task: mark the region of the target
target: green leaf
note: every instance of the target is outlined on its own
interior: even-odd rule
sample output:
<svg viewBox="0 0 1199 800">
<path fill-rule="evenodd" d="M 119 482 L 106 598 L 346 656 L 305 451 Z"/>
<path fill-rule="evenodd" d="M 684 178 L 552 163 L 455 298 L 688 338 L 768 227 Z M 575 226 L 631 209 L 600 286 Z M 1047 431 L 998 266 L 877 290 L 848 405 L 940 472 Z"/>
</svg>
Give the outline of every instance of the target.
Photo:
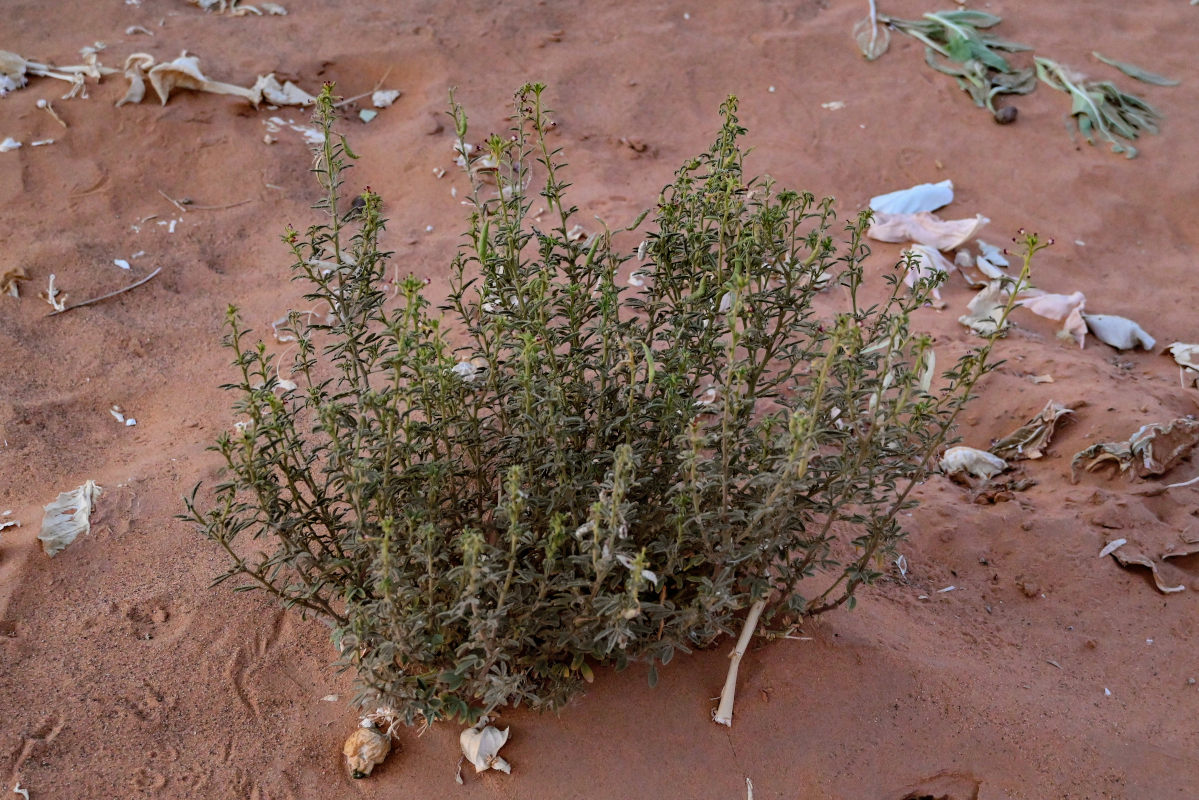
<svg viewBox="0 0 1199 800">
<path fill-rule="evenodd" d="M 932 16 L 950 21 L 957 24 L 965 24 L 982 29 L 993 27 L 1001 22 L 1002 18 L 985 12 L 967 9 L 939 12 Z"/>
<path fill-rule="evenodd" d="M 1100 61 L 1116 68 L 1128 76 L 1146 83 L 1161 86 L 1179 86 L 1179 81 L 1143 69 L 1131 64 L 1114 60 L 1104 56 L 1096 51 L 1091 54 Z"/>
<path fill-rule="evenodd" d="M 659 677 L 656 664 L 651 664 L 648 673 L 648 684 L 651 688 L 656 687 Z"/>
</svg>

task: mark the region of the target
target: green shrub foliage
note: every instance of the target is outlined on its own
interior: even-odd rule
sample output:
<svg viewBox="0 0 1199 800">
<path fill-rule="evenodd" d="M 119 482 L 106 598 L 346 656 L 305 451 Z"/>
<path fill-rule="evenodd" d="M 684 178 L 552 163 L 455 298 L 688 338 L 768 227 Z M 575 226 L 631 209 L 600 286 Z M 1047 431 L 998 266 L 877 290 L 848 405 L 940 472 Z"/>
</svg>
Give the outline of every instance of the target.
<svg viewBox="0 0 1199 800">
<path fill-rule="evenodd" d="M 332 130 L 335 114 L 327 88 L 315 114 L 326 135 L 314 167 L 323 191 L 324 222 L 285 237 L 316 314 L 292 317 L 288 329 L 298 340 L 285 366 L 248 336 L 234 308 L 229 313 L 239 428 L 218 438 L 228 475 L 211 501 L 188 500 L 186 517 L 228 552 L 232 565 L 219 580 L 264 590 L 331 623 L 344 665 L 355 670 L 361 705 L 394 705 L 409 721 L 450 717 L 468 721 L 506 704 L 557 707 L 593 677 L 592 666 L 650 662 L 650 679 L 677 653 L 705 647 L 738 626 L 738 613 L 763 598 L 772 629 L 852 601 L 856 590 L 875 581 L 903 533 L 896 516 L 913 505 L 908 492 L 926 477 L 976 379 L 987 369 L 988 341 L 934 380 L 932 341 L 910 329 L 910 314 L 926 302 L 932 283 L 903 287 L 901 267 L 865 291 L 865 213 L 845 226 L 847 243 L 835 245 L 833 203 L 744 176 L 735 99 L 723 104 L 720 132 L 708 151 L 686 162 L 636 226 L 645 240 L 637 256 L 614 247 L 620 232 L 579 233 L 540 85 L 528 85 L 516 94 L 511 132 L 471 149 L 462 108 L 452 106 L 473 208 L 444 306 L 434 309 L 415 276 L 389 283 L 379 197 L 368 191 L 351 206 L 341 194 L 342 175 L 354 153 Z"/>
</svg>

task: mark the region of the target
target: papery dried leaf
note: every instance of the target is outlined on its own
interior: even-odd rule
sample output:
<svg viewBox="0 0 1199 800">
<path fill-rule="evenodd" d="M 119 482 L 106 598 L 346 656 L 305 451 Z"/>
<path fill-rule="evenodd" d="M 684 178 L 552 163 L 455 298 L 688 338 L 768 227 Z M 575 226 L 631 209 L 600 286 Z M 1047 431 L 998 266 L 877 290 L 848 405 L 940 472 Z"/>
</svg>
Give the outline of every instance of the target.
<svg viewBox="0 0 1199 800">
<path fill-rule="evenodd" d="M 947 180 L 937 183 L 924 183 L 908 188 L 873 197 L 870 201 L 869 207 L 874 211 L 889 214 L 913 214 L 921 212 L 932 212 L 952 202 L 954 197 L 952 180 Z"/>
<path fill-rule="evenodd" d="M 1144 566 L 1151 570 L 1153 581 L 1158 590 L 1165 594 L 1180 592 L 1186 589 L 1186 585 L 1168 586 L 1160 572 L 1158 566 L 1150 557 L 1143 553 L 1124 547 L 1111 551 L 1112 558 L 1123 567 L 1138 566 Z"/>
<path fill-rule="evenodd" d="M 1005 282 L 996 280 L 987 284 L 968 304 L 968 314 L 959 317 L 959 322 L 980 335 L 989 336 L 998 330 L 1010 297 Z M 1004 319 L 1004 328 L 1008 328 L 1008 322 Z"/>
<path fill-rule="evenodd" d="M 1103 342 L 1119 350 L 1133 349 L 1139 346 L 1147 350 L 1155 347 L 1156 341 L 1134 321 L 1120 316 L 1099 314 L 1084 314 L 1083 318 L 1090 333 Z"/>
<path fill-rule="evenodd" d="M 0 50 L 0 96 L 25 86 L 28 80 L 26 75 L 27 63 L 25 59 L 15 52 Z"/>
<path fill-rule="evenodd" d="M 69 492 L 60 493 L 57 499 L 44 507 L 45 514 L 38 538 L 41 542 L 45 553 L 52 557 L 67 547 L 80 535 L 90 531 L 90 515 L 95 501 L 102 493 L 102 488 L 93 481 L 89 480 L 78 488 Z"/>
<path fill-rule="evenodd" d="M 1082 292 L 1075 292 L 1069 295 L 1044 293 L 1037 290 L 1030 290 L 1025 292 L 1019 303 L 1020 306 L 1039 316 L 1056 321 L 1063 321 L 1063 325 L 1058 335 L 1063 338 L 1073 338 L 1081 348 L 1084 344 L 1087 327 L 1082 315 L 1086 299 Z"/>
<path fill-rule="evenodd" d="M 1110 462 L 1115 464 L 1120 472 L 1130 472 L 1138 477 L 1163 474 L 1173 467 L 1199 443 L 1199 421 L 1185 416 L 1166 423 L 1155 423 L 1143 426 L 1134 433 L 1127 442 L 1109 442 L 1095 444 L 1076 454 L 1072 460 L 1072 474 L 1076 481 L 1080 469 L 1092 472 L 1101 468 Z"/>
<path fill-rule="evenodd" d="M 144 99 L 146 74 L 154 65 L 154 58 L 148 53 L 133 53 L 126 58 L 124 69 L 124 75 L 129 81 L 130 85 L 125 95 L 117 101 L 116 106 L 139 103 Z"/>
<path fill-rule="evenodd" d="M 159 64 L 150 69 L 148 75 L 150 82 L 164 106 L 171 92 L 178 89 L 185 89 L 241 97 L 257 107 L 261 99 L 261 93 L 247 88 L 207 79 L 200 70 L 198 57 L 186 55 L 186 50 L 181 56 L 170 62 Z"/>
<path fill-rule="evenodd" d="M 1008 460 L 1031 459 L 1040 459 L 1044 454 L 1061 418 L 1066 415 L 1072 414 L 1074 410 L 1050 399 L 1040 413 L 1025 424 L 992 445 L 989 451 Z"/>
<path fill-rule="evenodd" d="M 904 278 L 904 283 L 910 287 L 914 287 L 918 281 L 936 279 L 949 274 L 955 270 L 955 265 L 947 259 L 936 249 L 922 245 L 915 244 L 902 251 L 901 255 L 905 257 L 911 256 L 911 262 Z M 932 297 L 939 301 L 941 297 L 938 287 L 933 287 L 932 292 Z"/>
<path fill-rule="evenodd" d="M 0 275 L 0 294 L 6 294 L 15 298 L 19 298 L 19 282 L 27 280 L 27 276 L 23 267 L 18 266 L 5 269 Z"/>
<path fill-rule="evenodd" d="M 316 98 L 299 88 L 289 80 L 281 85 L 273 73 L 263 76 L 259 76 L 252 90 L 259 93 L 263 101 L 278 106 L 308 106 L 315 103 Z"/>
<path fill-rule="evenodd" d="M 1174 342 L 1167 348 L 1180 368 L 1180 375 L 1185 374 L 1190 384 L 1199 385 L 1199 344 L 1190 344 L 1179 342 Z"/>
<path fill-rule="evenodd" d="M 868 16 L 855 24 L 852 32 L 859 49 L 867 60 L 873 61 L 885 53 L 889 47 L 891 35 L 889 28 L 872 19 Z"/>
<path fill-rule="evenodd" d="M 978 231 L 990 221 L 980 214 L 971 219 L 943 220 L 930 212 L 922 212 L 914 214 L 891 214 L 876 212 L 868 233 L 871 238 L 887 242 L 899 242 L 910 241 L 930 246 L 943 251 L 951 250 L 974 238 Z"/>
<path fill-rule="evenodd" d="M 963 472 L 980 478 L 989 479 L 1005 470 L 1008 466 L 1005 460 L 989 452 L 965 446 L 956 446 L 947 449 L 940 462 L 940 467 L 943 473 L 950 476 Z"/>
<path fill-rule="evenodd" d="M 477 773 L 492 769 L 507 773 L 511 773 L 511 766 L 498 753 L 508 739 L 510 729 L 499 730 L 492 726 L 486 724 L 486 717 L 479 724 L 460 733 L 460 746 L 464 757 L 475 766 Z"/>
</svg>

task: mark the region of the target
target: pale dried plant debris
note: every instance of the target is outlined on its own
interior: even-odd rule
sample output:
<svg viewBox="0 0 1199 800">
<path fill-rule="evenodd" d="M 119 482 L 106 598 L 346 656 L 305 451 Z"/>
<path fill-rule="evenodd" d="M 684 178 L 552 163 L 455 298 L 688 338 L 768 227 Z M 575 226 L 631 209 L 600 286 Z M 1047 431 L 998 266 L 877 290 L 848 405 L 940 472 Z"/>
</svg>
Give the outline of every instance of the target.
<svg viewBox="0 0 1199 800">
<path fill-rule="evenodd" d="M 53 557 L 72 543 L 80 535 L 90 531 L 90 517 L 95 501 L 102 493 L 102 488 L 93 481 L 89 480 L 73 491 L 60 493 L 57 499 L 44 507 L 45 514 L 38 538 L 41 542 L 46 555 Z"/>
<path fill-rule="evenodd" d="M 1184 416 L 1167 423 L 1154 423 L 1142 426 L 1125 442 L 1110 442 L 1098 443 L 1081 451 L 1073 457 L 1071 467 L 1073 477 L 1076 481 L 1080 471 L 1095 472 L 1110 463 L 1118 467 L 1118 472 L 1143 477 L 1163 474 L 1173 467 L 1190 452 L 1199 440 L 1199 420 Z"/>
<path fill-rule="evenodd" d="M 101 66 L 98 61 L 97 50 L 103 47 L 98 43 L 99 47 L 84 48 L 82 52 L 83 64 L 62 66 L 39 62 L 28 59 L 12 51 L 0 50 L 0 96 L 21 88 L 27 85 L 29 76 L 46 77 L 64 81 L 71 84 L 71 89 L 62 97 L 65 99 L 77 96 L 87 97 L 84 80 L 88 77 L 98 80 L 107 74 L 111 74 L 117 71 Z"/>
<path fill-rule="evenodd" d="M 966 315 L 959 317 L 959 322 L 978 334 L 984 336 L 989 336 L 999 330 L 1001 322 L 1004 330 L 1009 324 L 1005 317 L 1009 296 L 1005 281 L 996 280 L 989 283 L 968 303 Z"/>
<path fill-rule="evenodd" d="M 977 214 L 974 218 L 944 220 L 929 211 L 912 214 L 890 214 L 877 211 L 868 232 L 868 237 L 885 242 L 914 242 L 945 251 L 956 249 L 973 238 L 990 221 L 985 217 Z"/>
<path fill-rule="evenodd" d="M 934 280 L 947 275 L 955 270 L 955 265 L 943 256 L 936 248 L 919 244 L 913 244 L 900 253 L 908 262 L 907 271 L 904 278 L 904 283 L 909 287 L 914 287 L 918 281 Z M 932 297 L 937 301 L 941 300 L 939 288 L 933 288 Z"/>
<path fill-rule="evenodd" d="M 945 475 L 952 476 L 964 473 L 983 479 L 989 479 L 999 474 L 1008 468 L 1008 464 L 1004 459 L 989 452 L 966 446 L 956 446 L 947 449 L 940 461 L 940 468 Z"/>
<path fill-rule="evenodd" d="M 1180 342 L 1174 342 L 1166 348 L 1180 368 L 1180 381 L 1186 385 L 1199 386 L 1199 344 L 1191 344 Z M 0 283 L 0 290 L 4 285 Z"/>
<path fill-rule="evenodd" d="M 869 205 L 874 212 L 881 212 L 889 214 L 914 214 L 920 212 L 932 212 L 952 202 L 954 197 L 953 184 L 951 180 L 945 180 L 938 183 L 924 183 L 905 189 L 873 197 Z"/>
<path fill-rule="evenodd" d="M 48 289 L 38 294 L 39 296 L 52 306 L 56 313 L 66 310 L 65 302 L 67 295 L 55 286 L 56 275 L 51 273 L 48 278 Z"/>
<path fill-rule="evenodd" d="M 1009 461 L 1024 459 L 1038 459 L 1043 457 L 1053 436 L 1063 417 L 1076 411 L 1051 399 L 1039 413 L 1026 423 L 992 445 L 990 452 Z"/>
<path fill-rule="evenodd" d="M 209 80 L 200 70 L 198 57 L 189 55 L 185 51 L 173 61 L 158 64 L 150 69 L 148 73 L 149 80 L 160 100 L 164 106 L 173 90 L 191 90 L 242 97 L 256 107 L 261 99 L 261 92 L 227 83 Z"/>
<path fill-rule="evenodd" d="M 28 279 L 24 268 L 20 266 L 7 268 L 2 272 L 0 272 L 0 294 L 5 294 L 14 298 L 19 298 L 19 283 Z"/>
<path fill-rule="evenodd" d="M 358 779 L 368 777 L 376 766 L 381 763 L 391 751 L 391 737 L 372 725 L 364 723 L 349 736 L 343 746 L 343 752 L 353 778 Z"/>
<path fill-rule="evenodd" d="M 1112 548 L 1110 554 L 1115 561 L 1123 567 L 1140 566 L 1146 567 L 1151 571 L 1153 581 L 1157 589 L 1164 594 L 1170 594 L 1185 591 L 1186 585 L 1169 586 L 1166 582 L 1159 569 L 1158 565 L 1149 555 L 1134 548 L 1130 549 L 1128 545 Z"/>
<path fill-rule="evenodd" d="M 1083 313 L 1082 316 L 1089 332 L 1101 341 L 1119 350 L 1126 350 L 1138 347 L 1149 350 L 1155 347 L 1157 341 L 1134 321 L 1121 316 L 1101 314 L 1089 314 Z"/>
<path fill-rule="evenodd" d="M 371 93 L 371 103 L 376 108 L 383 108 L 391 106 L 402 93 L 398 90 L 380 90 Z"/>
<path fill-rule="evenodd" d="M 1086 299 L 1082 292 L 1075 292 L 1069 295 L 1047 293 L 1034 289 L 1025 292 L 1020 301 L 1020 306 L 1037 315 L 1051 320 L 1064 322 L 1058 334 L 1058 338 L 1073 339 L 1081 349 L 1084 345 L 1087 327 L 1083 317 Z"/>
<path fill-rule="evenodd" d="M 272 2 L 263 2 L 256 5 L 242 4 L 237 0 L 187 0 L 187 2 L 209 12 L 213 12 L 238 17 L 253 15 L 257 16 L 268 15 L 287 15 L 287 10 L 282 6 Z"/>
<path fill-rule="evenodd" d="M 0 152 L 6 152 L 18 149 L 22 146 L 22 142 L 11 137 L 5 137 L 0 143 Z"/>
<path fill-rule="evenodd" d="M 460 746 L 464 757 L 475 766 L 477 774 L 492 769 L 511 774 L 511 765 L 498 754 L 509 738 L 510 729 L 505 727 L 502 731 L 488 724 L 489 720 L 484 715 L 475 726 L 462 731 L 460 735 Z"/>
</svg>

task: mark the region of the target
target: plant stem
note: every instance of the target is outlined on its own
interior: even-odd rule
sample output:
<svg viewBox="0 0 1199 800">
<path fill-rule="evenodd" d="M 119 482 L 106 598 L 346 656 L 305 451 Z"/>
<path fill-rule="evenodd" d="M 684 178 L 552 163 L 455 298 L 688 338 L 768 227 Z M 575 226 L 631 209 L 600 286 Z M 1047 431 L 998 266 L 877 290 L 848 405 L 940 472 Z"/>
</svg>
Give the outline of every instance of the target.
<svg viewBox="0 0 1199 800">
<path fill-rule="evenodd" d="M 721 692 L 719 704 L 713 715 L 713 722 L 731 727 L 737 677 L 740 663 L 747 649 L 762 612 L 766 604 L 766 598 L 755 601 L 751 607 L 746 619 L 734 651 L 730 654 L 730 663 L 724 686 Z"/>
</svg>

